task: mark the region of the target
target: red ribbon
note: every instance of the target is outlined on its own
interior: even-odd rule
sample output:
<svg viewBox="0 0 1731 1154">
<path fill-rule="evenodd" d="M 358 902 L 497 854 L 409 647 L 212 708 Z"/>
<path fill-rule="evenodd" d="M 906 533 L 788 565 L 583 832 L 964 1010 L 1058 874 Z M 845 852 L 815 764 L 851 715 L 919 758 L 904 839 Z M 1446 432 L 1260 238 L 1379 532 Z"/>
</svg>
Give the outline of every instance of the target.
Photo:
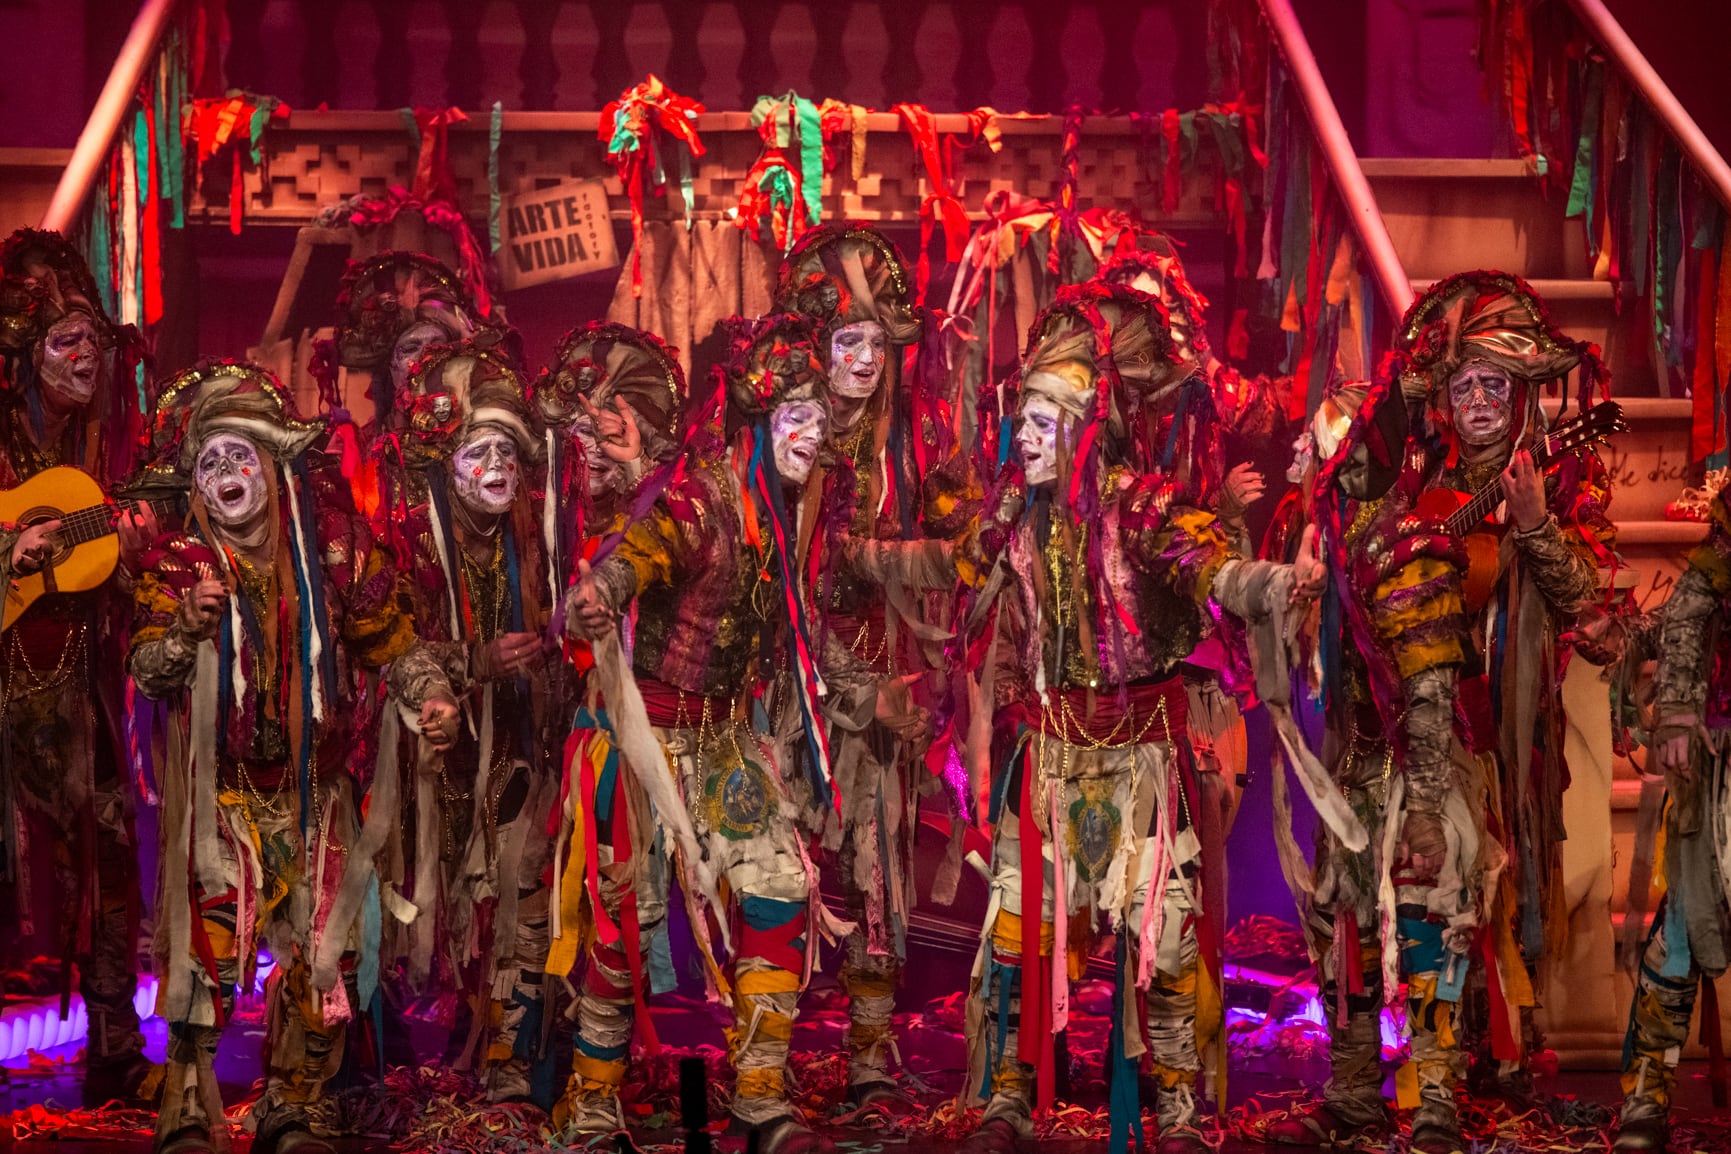
<svg viewBox="0 0 1731 1154">
<path fill-rule="evenodd" d="M 159 203 L 161 192 L 154 101 L 144 100 L 148 143 L 146 169 L 150 186 L 141 208 L 142 221 L 141 270 L 143 285 L 143 320 L 146 326 L 159 322 L 163 314 Z M 240 202 L 238 178 L 231 199 L 235 204 Z"/>
<path fill-rule="evenodd" d="M 654 130 L 658 128 L 685 144 L 694 158 L 706 154 L 695 125 L 695 116 L 704 113 L 704 106 L 671 90 L 653 73 L 602 109 L 597 136 L 608 146 L 607 161 L 619 174 L 631 207 L 633 240 L 632 271 L 633 297 L 641 296 L 641 270 L 640 253 L 643 228 L 643 196 L 647 175 L 656 169 L 651 162 L 656 150 Z M 635 147 L 626 147 L 623 138 L 635 141 Z"/>
<path fill-rule="evenodd" d="M 1162 211 L 1169 214 L 1177 210 L 1180 200 L 1182 188 L 1180 125 L 1180 115 L 1176 108 L 1169 108 L 1162 114 L 1161 129 L 1166 151 L 1162 189 Z"/>
<path fill-rule="evenodd" d="M 620 915 L 635 1007 L 634 1021 L 639 1039 L 650 1054 L 659 1054 L 661 1047 L 646 1000 L 649 983 L 645 980 L 641 934 L 635 889 L 628 886 L 622 899 Z M 632 844 L 625 787 L 625 772 L 615 773 L 615 791 L 612 822 L 614 857 L 615 862 L 631 860 Z"/>
<path fill-rule="evenodd" d="M 411 194 L 426 199 L 457 203 L 454 175 L 450 167 L 448 152 L 448 133 L 450 125 L 467 121 L 469 117 L 454 105 L 441 111 L 418 107 L 414 111 L 415 122 L 421 133 L 419 154 Z"/>
<path fill-rule="evenodd" d="M 925 171 L 931 189 L 920 208 L 921 244 L 916 273 L 916 300 L 923 304 L 930 277 L 929 245 L 933 225 L 941 221 L 945 230 L 947 260 L 953 263 L 961 259 L 965 251 L 970 230 L 964 206 L 952 193 L 937 135 L 936 118 L 923 104 L 901 103 L 893 109 L 901 119 Z"/>
<path fill-rule="evenodd" d="M 1052 1106 L 1055 1087 L 1055 1040 L 1051 1027 L 1051 989 L 1047 964 L 1041 952 L 1041 930 L 1043 915 L 1044 862 L 1041 836 L 1035 818 L 1034 779 L 1036 775 L 1035 746 L 1031 741 L 1024 746 L 1021 800 L 1018 829 L 1021 845 L 1021 1013 L 1017 1041 L 1019 1059 L 1037 1067 L 1037 1108 L 1044 1111 Z M 1050 964 L 1062 964 L 1062 959 L 1053 958 Z"/>
</svg>

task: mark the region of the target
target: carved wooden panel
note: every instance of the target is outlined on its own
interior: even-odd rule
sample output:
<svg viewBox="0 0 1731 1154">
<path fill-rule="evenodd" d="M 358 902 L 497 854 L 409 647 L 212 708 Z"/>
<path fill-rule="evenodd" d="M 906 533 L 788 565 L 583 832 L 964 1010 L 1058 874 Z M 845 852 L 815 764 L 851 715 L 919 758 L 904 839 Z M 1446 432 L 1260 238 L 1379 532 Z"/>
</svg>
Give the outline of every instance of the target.
<svg viewBox="0 0 1731 1154">
<path fill-rule="evenodd" d="M 296 112 L 265 139 L 265 163 L 244 175 L 245 217 L 248 223 L 307 224 L 323 209 L 355 195 L 377 196 L 412 184 L 417 149 L 399 114 L 391 113 Z M 1159 179 L 1163 158 L 1158 136 L 1128 117 L 1096 117 L 1085 122 L 1080 140 L 1078 206 L 1109 206 L 1136 212 L 1153 224 L 1192 225 L 1218 221 L 1219 158 L 1210 134 L 1203 131 L 1175 213 L 1161 212 Z M 524 191 L 568 179 L 602 179 L 606 184 L 618 218 L 629 216 L 625 190 L 606 161 L 596 113 L 506 113 L 499 152 L 500 191 Z M 863 176 L 853 179 L 845 145 L 824 184 L 825 216 L 888 222 L 917 220 L 922 201 L 931 191 L 924 167 L 897 116 L 869 115 Z M 1003 120 L 1003 149 L 993 154 L 982 143 L 955 151 L 954 190 L 976 219 L 988 194 L 1001 189 L 1040 199 L 1056 199 L 1061 179 L 1061 118 L 1032 117 Z M 698 126 L 707 154 L 693 161 L 694 214 L 701 218 L 728 219 L 737 207 L 744 179 L 763 149 L 745 113 L 705 113 Z M 449 131 L 449 154 L 459 200 L 472 216 L 484 215 L 488 201 L 488 119 L 483 113 Z M 647 196 L 644 209 L 650 219 L 673 219 L 684 211 L 677 193 L 677 153 L 661 157 L 673 184 L 664 196 Z M 228 204 L 194 200 L 192 214 L 226 221 Z M 940 134 L 966 134 L 965 117 L 939 116 Z"/>
</svg>

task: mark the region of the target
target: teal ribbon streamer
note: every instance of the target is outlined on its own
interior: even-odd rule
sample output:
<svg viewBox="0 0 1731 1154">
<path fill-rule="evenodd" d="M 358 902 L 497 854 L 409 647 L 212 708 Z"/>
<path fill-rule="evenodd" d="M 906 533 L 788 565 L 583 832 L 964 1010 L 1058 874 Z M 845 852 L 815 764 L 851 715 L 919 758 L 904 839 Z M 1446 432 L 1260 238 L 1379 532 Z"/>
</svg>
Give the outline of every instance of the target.
<svg viewBox="0 0 1731 1154">
<path fill-rule="evenodd" d="M 166 91 L 164 101 L 173 114 L 174 122 L 171 128 L 166 123 L 166 118 L 159 117 L 159 130 L 166 133 L 165 144 L 160 153 L 164 167 L 164 187 L 168 192 L 172 203 L 171 227 L 178 229 L 185 227 L 185 170 L 182 132 L 187 90 L 184 58 L 180 50 L 178 35 L 175 31 L 171 49 L 165 51 L 164 86 Z"/>
<path fill-rule="evenodd" d="M 821 197 L 822 193 L 823 154 L 821 120 L 817 107 L 811 100 L 790 93 L 798 122 L 801 163 L 801 190 L 809 224 L 815 226 L 820 222 L 822 211 Z"/>
<path fill-rule="evenodd" d="M 629 115 L 622 106 L 615 114 L 613 134 L 608 145 L 608 155 L 617 155 L 624 152 L 637 151 L 640 146 L 638 138 L 629 129 Z"/>
<path fill-rule="evenodd" d="M 489 133 L 489 147 L 487 169 L 489 197 L 488 222 L 490 253 L 497 253 L 502 246 L 501 227 L 501 197 L 499 183 L 499 150 L 502 133 L 502 120 L 503 110 L 502 101 L 497 101 L 492 105 Z"/>
<path fill-rule="evenodd" d="M 421 144 L 421 131 L 412 108 L 400 108 L 399 113 L 405 128 L 410 137 L 413 149 L 417 154 Z"/>
<path fill-rule="evenodd" d="M 1586 214 L 1589 238 L 1591 238 L 1592 179 L 1602 108 L 1603 71 L 1601 66 L 1590 63 L 1585 70 L 1580 136 L 1577 143 L 1573 174 L 1565 216 L 1572 218 Z"/>
<path fill-rule="evenodd" d="M 90 219 L 89 259 L 106 312 L 112 317 L 118 313 L 112 255 L 110 212 L 110 205 L 105 190 L 100 190 L 93 198 Z"/>
<path fill-rule="evenodd" d="M 269 121 L 279 101 L 272 97 L 253 97 L 256 102 L 248 127 L 251 162 L 256 166 L 262 163 L 262 138 Z"/>
<path fill-rule="evenodd" d="M 139 235 L 136 246 L 138 266 L 133 280 L 141 329 L 146 315 L 145 304 L 146 294 L 145 283 L 148 272 L 145 261 L 143 230 L 144 226 L 144 213 L 151 197 L 150 133 L 148 119 L 143 109 L 139 108 L 133 114 L 134 165 L 136 173 L 138 203 L 137 224 Z"/>
<path fill-rule="evenodd" d="M 356 970 L 358 1005 L 368 1006 L 372 1003 L 374 993 L 378 987 L 380 969 L 379 946 L 382 921 L 379 879 L 376 875 L 369 877 L 362 909 L 361 951 Z"/>
<path fill-rule="evenodd" d="M 1131 993 L 1127 971 L 1127 930 L 1120 929 L 1117 939 L 1112 1005 L 1113 1009 L 1106 1060 L 1109 1065 L 1109 1127 L 1108 1154 L 1126 1154 L 1126 1150 L 1139 1151 L 1144 1145 L 1144 1136 L 1136 1061 L 1127 1056 L 1127 1040 L 1124 1035 L 1125 1000 Z M 1151 894 L 1149 900 L 1158 900 Z"/>
</svg>

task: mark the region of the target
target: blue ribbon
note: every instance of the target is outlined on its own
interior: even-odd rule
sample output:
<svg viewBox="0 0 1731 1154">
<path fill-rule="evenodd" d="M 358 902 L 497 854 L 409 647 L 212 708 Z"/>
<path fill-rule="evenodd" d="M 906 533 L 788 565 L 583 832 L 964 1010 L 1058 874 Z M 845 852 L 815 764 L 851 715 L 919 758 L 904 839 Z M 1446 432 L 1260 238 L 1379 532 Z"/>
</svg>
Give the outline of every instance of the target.
<svg viewBox="0 0 1731 1154">
<path fill-rule="evenodd" d="M 1108 1154 L 1124 1154 L 1128 1142 L 1130 1151 L 1140 1150 L 1144 1140 L 1136 1062 L 1128 1056 L 1123 1027 L 1126 991 L 1127 930 L 1119 929 L 1115 954 L 1115 977 L 1113 989 L 1113 1010 L 1106 1060 L 1109 1065 L 1109 1125 Z"/>
</svg>

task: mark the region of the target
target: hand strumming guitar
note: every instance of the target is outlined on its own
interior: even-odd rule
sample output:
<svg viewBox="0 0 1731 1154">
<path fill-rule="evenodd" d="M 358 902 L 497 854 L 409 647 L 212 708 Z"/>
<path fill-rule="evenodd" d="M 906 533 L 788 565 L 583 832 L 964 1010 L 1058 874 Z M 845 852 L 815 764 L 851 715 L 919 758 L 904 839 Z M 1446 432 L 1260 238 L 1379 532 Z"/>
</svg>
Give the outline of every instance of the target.
<svg viewBox="0 0 1731 1154">
<path fill-rule="evenodd" d="M 61 520 L 55 519 L 30 525 L 21 532 L 14 546 L 11 563 L 14 576 L 29 576 L 40 571 L 54 550 L 52 535 L 62 524 Z"/>
</svg>

